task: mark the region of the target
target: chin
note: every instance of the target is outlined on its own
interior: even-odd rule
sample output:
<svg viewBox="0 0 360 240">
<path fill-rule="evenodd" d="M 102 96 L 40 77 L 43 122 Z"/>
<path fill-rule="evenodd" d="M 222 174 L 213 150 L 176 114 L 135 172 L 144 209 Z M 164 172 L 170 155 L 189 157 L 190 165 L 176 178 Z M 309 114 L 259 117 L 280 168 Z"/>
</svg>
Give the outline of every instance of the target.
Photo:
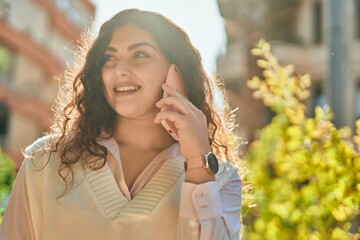
<svg viewBox="0 0 360 240">
<path fill-rule="evenodd" d="M 153 122 L 154 118 L 155 118 L 156 114 L 150 115 L 139 115 L 139 113 L 138 112 L 132 113 L 128 113 L 130 112 L 124 113 L 122 111 L 121 115 L 120 113 L 117 113 L 117 117 L 120 119 L 124 119 L 138 121 L 142 121 L 147 120 Z"/>
</svg>

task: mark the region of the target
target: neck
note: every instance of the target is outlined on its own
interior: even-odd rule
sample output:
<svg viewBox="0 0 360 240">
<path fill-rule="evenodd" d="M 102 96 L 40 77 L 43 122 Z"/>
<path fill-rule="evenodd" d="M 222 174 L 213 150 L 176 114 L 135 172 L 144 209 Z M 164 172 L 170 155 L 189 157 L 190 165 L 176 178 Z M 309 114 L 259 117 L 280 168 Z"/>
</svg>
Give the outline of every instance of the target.
<svg viewBox="0 0 360 240">
<path fill-rule="evenodd" d="M 152 150 L 160 151 L 172 144 L 176 141 L 168 134 L 161 124 L 155 124 L 152 119 L 136 120 L 132 119 L 128 119 L 119 117 L 116 122 L 114 138 L 119 145 L 126 146 L 130 146 L 139 150 L 140 151 L 154 151 Z"/>
</svg>

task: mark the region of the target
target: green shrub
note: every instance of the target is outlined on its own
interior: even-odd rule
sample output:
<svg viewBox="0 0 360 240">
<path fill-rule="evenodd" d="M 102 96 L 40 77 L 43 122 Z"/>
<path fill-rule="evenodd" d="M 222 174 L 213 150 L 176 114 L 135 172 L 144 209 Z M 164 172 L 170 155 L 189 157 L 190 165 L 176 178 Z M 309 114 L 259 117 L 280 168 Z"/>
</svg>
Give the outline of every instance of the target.
<svg viewBox="0 0 360 240">
<path fill-rule="evenodd" d="M 356 122 L 357 130 L 355 137 L 351 137 L 351 129 L 347 127 L 337 129 L 331 121 L 333 114 L 328 107 L 316 107 L 314 118 L 306 117 L 304 100 L 308 99 L 311 82 L 309 75 L 299 76 L 294 76 L 294 67 L 290 65 L 282 67 L 271 53 L 269 44 L 262 39 L 253 50 L 252 54 L 259 57 L 257 63 L 263 70 L 264 80 L 254 77 L 248 81 L 248 85 L 254 92 L 255 97 L 262 100 L 275 114 L 270 124 L 259 131 L 257 139 L 250 145 L 247 154 L 247 159 L 249 171 L 249 180 L 252 184 L 256 207 L 247 209 L 246 221 L 245 238 L 253 240 L 274 239 L 312 239 L 360 239 L 359 234 L 354 233 L 360 231 L 354 220 L 359 215 L 360 195 L 360 121 Z"/>
<path fill-rule="evenodd" d="M 13 162 L 9 159 L 2 153 L 0 148 L 0 225 L 2 221 L 2 218 L 5 206 L 5 203 L 10 192 L 15 178 L 16 172 L 15 174 L 14 166 Z"/>
</svg>

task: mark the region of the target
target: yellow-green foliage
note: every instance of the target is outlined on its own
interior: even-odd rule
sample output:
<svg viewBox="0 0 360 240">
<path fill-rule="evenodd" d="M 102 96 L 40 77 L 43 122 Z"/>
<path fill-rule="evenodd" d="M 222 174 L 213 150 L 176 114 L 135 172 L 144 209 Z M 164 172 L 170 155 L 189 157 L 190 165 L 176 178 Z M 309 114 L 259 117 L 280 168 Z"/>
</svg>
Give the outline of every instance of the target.
<svg viewBox="0 0 360 240">
<path fill-rule="evenodd" d="M 245 231 L 245 238 L 253 240 L 274 239 L 297 239 L 301 240 L 330 239 L 360 239 L 359 234 L 351 233 L 350 228 L 354 228 L 354 218 L 359 215 L 360 193 L 360 121 L 356 123 L 357 129 L 356 136 L 352 138 L 350 128 L 337 129 L 331 121 L 332 113 L 330 109 L 317 107 L 314 118 L 306 117 L 304 101 L 309 95 L 310 79 L 309 75 L 301 76 L 294 76 L 294 67 L 290 65 L 282 68 L 270 51 L 270 45 L 262 39 L 252 51 L 252 54 L 259 57 L 258 64 L 263 70 L 264 80 L 255 77 L 248 82 L 248 86 L 254 91 L 254 96 L 262 100 L 275 114 L 270 124 L 259 132 L 258 139 L 250 145 L 247 157 L 256 206 L 250 209 L 246 218 L 251 219 Z M 352 229 L 353 232 L 359 232 L 360 229 Z"/>
<path fill-rule="evenodd" d="M 2 221 L 2 213 L 3 215 L 5 201 L 9 194 L 11 190 L 15 177 L 14 165 L 12 161 L 7 158 L 1 151 L 1 148 L 0 151 L 0 225 Z"/>
</svg>

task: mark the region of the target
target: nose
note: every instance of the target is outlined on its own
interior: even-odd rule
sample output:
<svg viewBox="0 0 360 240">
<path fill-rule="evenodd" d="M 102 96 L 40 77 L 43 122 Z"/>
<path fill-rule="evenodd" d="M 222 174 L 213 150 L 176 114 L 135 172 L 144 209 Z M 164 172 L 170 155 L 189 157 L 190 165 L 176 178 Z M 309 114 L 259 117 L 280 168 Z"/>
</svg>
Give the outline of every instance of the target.
<svg viewBox="0 0 360 240">
<path fill-rule="evenodd" d="M 130 67 L 128 63 L 125 59 L 121 59 L 123 60 L 119 60 L 117 65 L 116 68 L 116 72 L 117 76 L 122 77 L 128 76 L 130 72 Z"/>
</svg>

